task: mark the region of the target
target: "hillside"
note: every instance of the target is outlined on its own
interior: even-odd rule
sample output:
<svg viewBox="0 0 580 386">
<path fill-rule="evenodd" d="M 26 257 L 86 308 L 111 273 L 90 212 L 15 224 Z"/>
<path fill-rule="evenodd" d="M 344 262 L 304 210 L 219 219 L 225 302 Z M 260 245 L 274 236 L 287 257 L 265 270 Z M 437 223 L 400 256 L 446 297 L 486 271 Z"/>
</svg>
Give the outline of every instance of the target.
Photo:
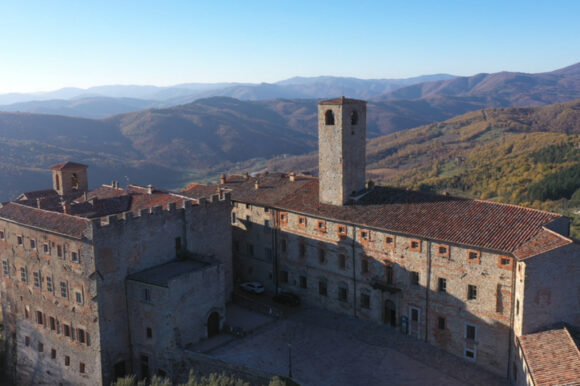
<svg viewBox="0 0 580 386">
<path fill-rule="evenodd" d="M 558 205 L 549 203 L 563 198 L 569 199 L 580 186 L 577 169 L 580 164 L 580 99 L 572 102 L 540 107 L 487 109 L 468 113 L 446 121 L 399 132 L 369 140 L 367 146 L 367 176 L 379 182 L 427 190 L 445 191 L 458 195 L 558 209 Z M 316 173 L 317 154 L 312 153 L 307 155 L 274 159 L 256 166 L 273 170 L 295 170 Z"/>
</svg>

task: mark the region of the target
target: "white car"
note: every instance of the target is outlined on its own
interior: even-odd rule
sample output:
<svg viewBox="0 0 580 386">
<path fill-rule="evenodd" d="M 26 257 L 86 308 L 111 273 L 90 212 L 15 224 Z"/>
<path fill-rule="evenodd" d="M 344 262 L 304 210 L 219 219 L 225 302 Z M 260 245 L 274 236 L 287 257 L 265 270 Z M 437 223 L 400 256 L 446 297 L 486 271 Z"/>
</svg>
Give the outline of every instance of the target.
<svg viewBox="0 0 580 386">
<path fill-rule="evenodd" d="M 259 282 L 245 282 L 241 284 L 240 283 L 240 288 L 245 291 L 257 294 L 262 294 L 265 290 L 263 284 Z"/>
</svg>

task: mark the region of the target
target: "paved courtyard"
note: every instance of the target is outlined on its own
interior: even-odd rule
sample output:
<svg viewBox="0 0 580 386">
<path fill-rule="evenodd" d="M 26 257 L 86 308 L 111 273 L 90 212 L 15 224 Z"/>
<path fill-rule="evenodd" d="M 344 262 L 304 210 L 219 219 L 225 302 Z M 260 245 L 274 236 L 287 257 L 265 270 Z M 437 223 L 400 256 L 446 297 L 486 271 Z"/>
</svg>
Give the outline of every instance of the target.
<svg viewBox="0 0 580 386">
<path fill-rule="evenodd" d="M 470 363 L 422 342 L 405 336 L 390 328 L 373 323 L 318 310 L 305 309 L 277 322 L 267 324 L 242 339 L 236 339 L 225 345 L 212 350 L 208 354 L 223 360 L 282 375 L 289 375 L 289 351 L 291 351 L 292 377 L 303 385 L 488 385 L 501 385 L 506 383 L 502 379 L 481 369 Z"/>
</svg>

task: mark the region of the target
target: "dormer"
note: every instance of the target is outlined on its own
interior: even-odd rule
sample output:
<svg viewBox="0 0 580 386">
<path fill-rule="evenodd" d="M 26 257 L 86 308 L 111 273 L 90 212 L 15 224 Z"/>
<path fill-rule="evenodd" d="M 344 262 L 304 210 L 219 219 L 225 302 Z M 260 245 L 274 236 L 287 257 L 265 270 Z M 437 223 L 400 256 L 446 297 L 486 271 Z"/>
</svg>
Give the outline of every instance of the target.
<svg viewBox="0 0 580 386">
<path fill-rule="evenodd" d="M 53 182 L 53 189 L 60 195 L 66 195 L 77 192 L 88 191 L 88 181 L 87 172 L 88 166 L 81 164 L 67 161 L 53 166 L 51 166 Z"/>
</svg>

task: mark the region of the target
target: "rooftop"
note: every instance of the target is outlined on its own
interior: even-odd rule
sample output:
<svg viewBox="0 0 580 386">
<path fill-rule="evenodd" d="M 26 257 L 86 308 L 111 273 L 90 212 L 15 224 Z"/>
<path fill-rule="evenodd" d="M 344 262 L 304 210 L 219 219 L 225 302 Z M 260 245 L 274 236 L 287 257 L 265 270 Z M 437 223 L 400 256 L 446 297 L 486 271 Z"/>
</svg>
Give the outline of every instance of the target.
<svg viewBox="0 0 580 386">
<path fill-rule="evenodd" d="M 531 375 L 536 385 L 568 385 L 577 384 L 580 379 L 580 351 L 567 328 L 562 328 L 531 334 L 523 335 L 518 338 L 526 360 Z"/>
<path fill-rule="evenodd" d="M 232 191 L 232 200 L 276 208 L 305 214 L 315 217 L 379 229 L 397 234 L 405 234 L 445 242 L 454 243 L 508 253 L 518 252 L 524 258 L 542 252 L 546 247 L 544 241 L 549 239 L 551 245 L 559 246 L 573 241 L 552 232 L 548 236 L 544 227 L 563 216 L 557 214 L 518 206 L 479 200 L 473 200 L 382 186 L 375 186 L 354 205 L 337 206 L 320 203 L 318 197 L 319 189 L 318 178 L 297 175 L 294 181 L 290 181 L 287 175 L 279 173 L 269 173 L 252 177 L 230 176 L 222 187 Z M 524 250 L 522 247 L 532 240 L 537 241 Z M 187 188 L 182 194 L 189 195 Z M 260 188 L 254 188 L 257 181 Z"/>
<path fill-rule="evenodd" d="M 88 167 L 89 166 L 82 164 L 69 161 L 57 164 L 50 167 L 53 170 L 64 170 L 83 169 L 87 169 Z"/>
<path fill-rule="evenodd" d="M 359 100 L 350 98 L 346 98 L 343 96 L 341 97 L 328 100 L 324 100 L 317 103 L 320 105 L 327 105 L 346 104 L 359 104 L 361 103 L 366 104 L 367 102 L 363 100 Z"/>
<path fill-rule="evenodd" d="M 182 275 L 188 274 L 192 272 L 201 270 L 218 263 L 210 263 L 202 260 L 192 259 L 186 260 L 176 260 L 157 266 L 129 275 L 127 279 L 168 288 L 170 281 Z"/>
</svg>

